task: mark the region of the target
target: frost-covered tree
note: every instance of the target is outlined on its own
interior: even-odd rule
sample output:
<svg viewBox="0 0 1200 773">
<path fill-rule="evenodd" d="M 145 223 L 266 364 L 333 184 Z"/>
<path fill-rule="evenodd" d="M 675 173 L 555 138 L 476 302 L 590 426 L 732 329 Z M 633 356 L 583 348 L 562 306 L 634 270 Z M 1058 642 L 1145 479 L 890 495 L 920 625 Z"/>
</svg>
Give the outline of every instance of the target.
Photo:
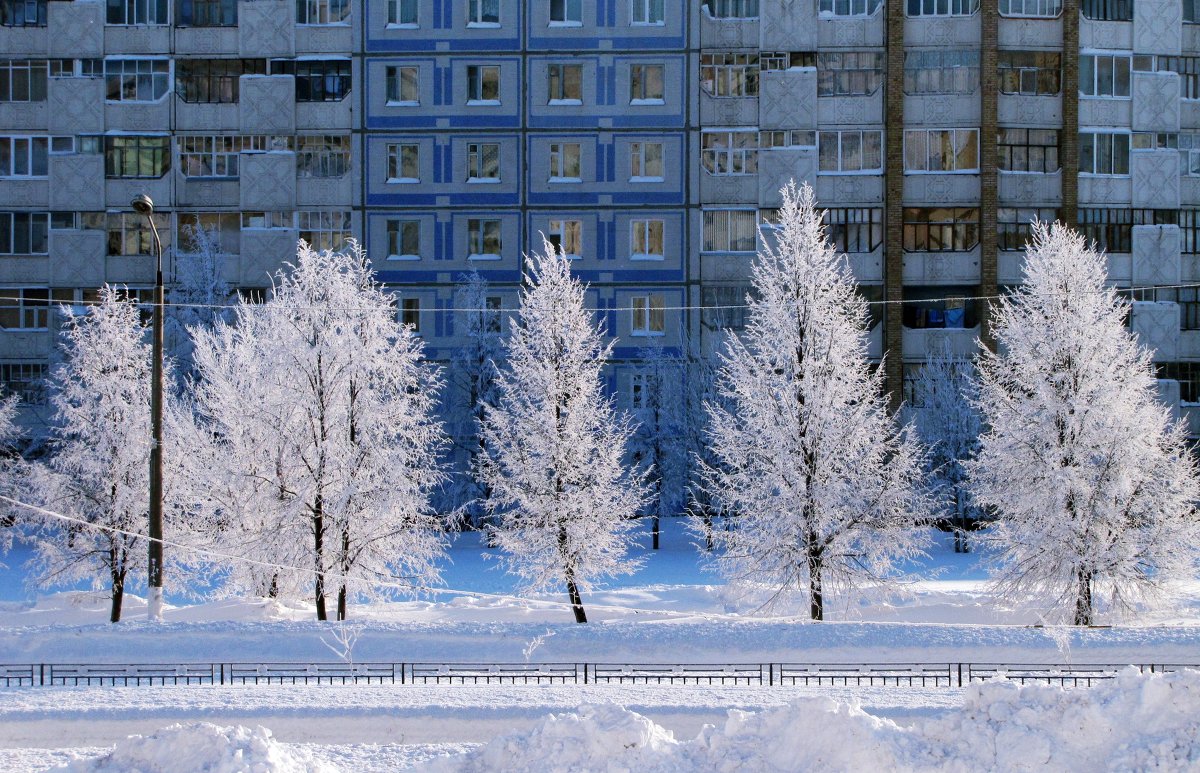
<svg viewBox="0 0 1200 773">
<path fill-rule="evenodd" d="M 492 490 L 487 507 L 499 520 L 492 530 L 508 566 L 532 591 L 565 587 L 577 622 L 587 622 L 581 594 L 597 579 L 632 572 L 637 563 L 627 553 L 645 490 L 644 476 L 624 464 L 632 429 L 628 417 L 615 411 L 612 398 L 604 396 L 600 371 L 613 346 L 602 344 L 599 324 L 584 307 L 585 288 L 570 276 L 569 261 L 544 239 L 542 252 L 528 256 L 527 288 L 521 294 L 520 310 L 505 346 L 507 359 L 497 378 L 499 396 L 495 406 L 484 410 L 483 438 L 491 452 L 480 456 L 480 480 Z"/>
<path fill-rule="evenodd" d="M 761 583 L 774 590 L 773 602 L 792 589 L 807 595 L 812 619 L 823 619 L 826 592 L 862 581 L 884 582 L 891 578 L 897 561 L 917 554 L 925 535 L 917 527 L 924 519 L 918 446 L 888 415 L 881 370 L 871 370 L 866 355 L 867 309 L 843 255 L 838 256 L 826 238 L 811 187 L 785 186 L 778 226 L 760 251 L 751 275 L 755 292 L 748 298 L 748 321 L 743 335 L 729 337 L 717 382 L 722 399 L 709 404 L 709 440 L 717 463 L 705 465 L 704 489 L 734 515 L 730 530 L 708 530 L 718 549 L 716 566 L 733 581 Z"/>
<path fill-rule="evenodd" d="M 1061 224 L 1035 223 L 1026 254 L 1023 284 L 993 307 L 997 351 L 979 354 L 979 404 L 989 429 L 982 437 L 978 459 L 968 464 L 971 491 L 977 502 L 994 509 L 998 519 L 987 538 L 1000 548 L 993 570 L 996 587 L 1007 598 L 1018 599 L 1030 594 L 1054 596 L 1077 626 L 1094 622 L 1096 594 L 1107 595 L 1116 609 L 1162 593 L 1174 579 L 1193 575 L 1200 537 L 1194 505 L 1200 492 L 1194 462 L 1186 450 L 1183 425 L 1171 421 L 1168 409 L 1157 400 L 1151 356 L 1123 325 L 1127 305 L 1106 282 L 1106 257 L 1087 247 L 1084 238 Z"/>
<path fill-rule="evenodd" d="M 24 433 L 17 421 L 20 399 L 18 395 L 13 394 L 0 399 L 0 495 L 15 498 L 22 486 L 22 480 L 29 468 L 21 457 L 17 444 Z M 12 508 L 8 503 L 0 502 L 0 554 L 12 546 L 13 534 L 11 527 L 15 525 L 18 511 Z"/>
<path fill-rule="evenodd" d="M 182 371 L 190 371 L 193 342 L 189 328 L 209 329 L 217 320 L 229 318 L 230 299 L 231 291 L 224 278 L 225 266 L 224 251 L 218 231 L 202 224 L 197 216 L 195 222 L 181 225 L 182 238 L 176 248 L 174 259 L 174 280 L 168 294 L 164 330 L 168 350 Z"/>
<path fill-rule="evenodd" d="M 53 369 L 48 382 L 53 413 L 49 459 L 33 481 L 40 502 L 47 508 L 91 525 L 86 526 L 48 517 L 35 521 L 31 535 L 35 551 L 33 565 L 38 581 L 45 586 L 91 581 L 96 588 L 108 586 L 111 597 L 110 621 L 120 621 L 125 588 L 133 578 L 144 578 L 148 545 L 142 537 L 148 524 L 149 491 L 151 348 L 135 304 L 120 299 L 117 290 L 106 286 L 84 316 L 68 316 L 62 330 L 63 361 Z"/>
<path fill-rule="evenodd" d="M 687 405 L 686 360 L 660 346 L 642 348 L 639 353 L 640 365 L 632 375 L 630 402 L 637 428 L 631 439 L 631 447 L 635 462 L 647 471 L 651 496 L 648 513 L 652 520 L 652 549 L 659 549 L 661 518 L 679 515 L 685 507 L 689 472 L 689 456 L 686 409 Z"/>
<path fill-rule="evenodd" d="M 343 252 L 315 251 L 301 241 L 295 264 L 280 272 L 272 298 L 264 304 L 239 303 L 232 324 L 218 322 L 211 332 L 197 331 L 196 362 L 202 377 L 195 390 L 200 432 L 213 442 L 196 488 L 213 492 L 202 503 L 230 551 L 303 571 L 311 578 L 318 619 L 326 619 L 327 574 L 336 577 L 338 619 L 345 619 L 349 595 L 377 595 L 371 583 L 393 582 L 400 575 L 416 586 L 436 581 L 444 547 L 441 524 L 429 504 L 430 490 L 442 481 L 437 459 L 444 441 L 433 411 L 439 382 L 434 372 L 422 362 L 422 341 L 397 320 L 391 296 L 378 285 L 363 251 L 352 241 Z M 280 592 L 295 581 L 295 572 L 236 566 L 233 576 L 250 590 Z"/>
<path fill-rule="evenodd" d="M 968 552 L 967 528 L 969 516 L 974 511 L 966 485 L 967 474 L 965 463 L 977 455 L 980 435 L 983 430 L 981 415 L 976 404 L 977 388 L 973 364 L 969 359 L 955 356 L 947 347 L 927 356 L 914 384 L 913 404 L 910 409 L 918 436 L 927 451 L 925 467 L 927 480 L 936 509 L 953 526 L 955 552 Z"/>
<path fill-rule="evenodd" d="M 497 364 L 501 359 L 501 312 L 492 299 L 487 281 L 475 270 L 461 278 L 454 295 L 455 316 L 463 342 L 453 353 L 449 378 L 451 389 L 458 401 L 451 406 L 450 413 L 455 419 L 454 441 L 458 455 L 466 461 L 465 469 L 456 470 L 449 487 L 452 509 L 463 514 L 472 525 L 479 526 L 490 491 L 474 474 L 479 465 L 479 456 L 488 452 L 480 430 L 485 408 L 495 404 L 497 393 L 496 380 Z"/>
</svg>

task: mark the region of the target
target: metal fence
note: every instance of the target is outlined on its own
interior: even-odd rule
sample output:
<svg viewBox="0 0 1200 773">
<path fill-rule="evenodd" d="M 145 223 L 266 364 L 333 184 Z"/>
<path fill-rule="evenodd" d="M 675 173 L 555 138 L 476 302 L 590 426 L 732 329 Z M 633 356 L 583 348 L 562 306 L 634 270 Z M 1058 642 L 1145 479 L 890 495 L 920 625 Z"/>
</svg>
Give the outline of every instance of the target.
<svg viewBox="0 0 1200 773">
<path fill-rule="evenodd" d="M 279 662 L 269 663 L 225 662 L 221 663 L 97 664 L 59 663 L 33 664 L 0 664 L 0 687 L 81 686 L 247 685 L 360 685 L 380 684 L 443 685 L 544 685 L 551 684 L 646 685 L 878 687 L 957 687 L 999 676 L 1022 684 L 1039 683 L 1083 688 L 1111 678 L 1131 664 L 880 663 L 629 664 L 623 663 L 490 663 Z M 1186 669 L 1200 669 L 1200 663 L 1179 664 L 1132 664 L 1144 673 L 1165 673 Z"/>
</svg>

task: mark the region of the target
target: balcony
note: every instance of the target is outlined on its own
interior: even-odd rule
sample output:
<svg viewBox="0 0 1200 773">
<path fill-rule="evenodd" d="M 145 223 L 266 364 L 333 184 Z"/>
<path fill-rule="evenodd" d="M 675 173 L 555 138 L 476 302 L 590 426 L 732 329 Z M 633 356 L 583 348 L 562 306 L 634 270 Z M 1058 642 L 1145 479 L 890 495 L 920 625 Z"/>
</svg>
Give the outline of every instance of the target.
<svg viewBox="0 0 1200 773">
<path fill-rule="evenodd" d="M 1059 206 L 1062 200 L 1061 171 L 1052 173 L 1020 172 L 1002 172 L 998 176 L 998 192 L 999 200 L 1002 205 L 1035 206 Z"/>
<path fill-rule="evenodd" d="M 978 350 L 979 326 L 968 328 L 935 328 L 917 329 L 904 327 L 902 331 L 902 350 L 905 361 L 922 361 L 931 354 L 937 354 L 948 350 L 952 356 L 964 358 L 972 357 Z"/>
<path fill-rule="evenodd" d="M 706 6 L 700 9 L 700 42 L 702 48 L 734 49 L 739 48 L 758 48 L 760 43 L 759 28 L 759 19 L 719 19 L 712 17 Z"/>
<path fill-rule="evenodd" d="M 1049 95 L 1041 96 L 1000 94 L 998 98 L 998 124 L 1006 126 L 1017 126 L 1057 128 L 1062 126 L 1062 95 Z"/>
<path fill-rule="evenodd" d="M 980 248 L 977 246 L 970 251 L 922 252 L 906 252 L 903 256 L 903 283 L 910 284 L 938 285 L 943 284 L 974 285 L 980 283 Z"/>
</svg>

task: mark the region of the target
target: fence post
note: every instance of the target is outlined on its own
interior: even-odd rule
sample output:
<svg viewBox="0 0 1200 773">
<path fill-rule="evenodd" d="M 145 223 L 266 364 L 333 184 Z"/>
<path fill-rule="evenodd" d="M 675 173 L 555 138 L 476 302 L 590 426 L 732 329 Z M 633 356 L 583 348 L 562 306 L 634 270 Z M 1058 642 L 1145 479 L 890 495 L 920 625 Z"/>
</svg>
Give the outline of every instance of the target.
<svg viewBox="0 0 1200 773">
<path fill-rule="evenodd" d="M 583 668 L 584 684 L 587 685 L 588 683 L 588 665 L 586 662 L 582 664 Z M 578 675 L 576 678 L 578 679 Z"/>
<path fill-rule="evenodd" d="M 962 672 L 963 664 L 958 662 L 957 666 L 958 678 L 958 682 L 957 687 L 963 687 Z"/>
<path fill-rule="evenodd" d="M 45 686 L 45 664 L 39 664 L 39 686 Z"/>
</svg>

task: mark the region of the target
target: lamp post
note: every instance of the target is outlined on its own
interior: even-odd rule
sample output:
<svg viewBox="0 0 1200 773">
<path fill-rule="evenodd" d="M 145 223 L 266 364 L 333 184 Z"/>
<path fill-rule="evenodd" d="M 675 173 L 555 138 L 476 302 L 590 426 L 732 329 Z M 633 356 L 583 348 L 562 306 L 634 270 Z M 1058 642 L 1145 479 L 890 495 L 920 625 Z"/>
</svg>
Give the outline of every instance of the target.
<svg viewBox="0 0 1200 773">
<path fill-rule="evenodd" d="M 151 228 L 157 259 L 152 331 L 153 341 L 151 399 L 151 417 L 152 445 L 150 453 L 149 484 L 148 575 L 148 619 L 155 621 L 162 621 L 163 595 L 162 583 L 163 553 L 162 537 L 163 527 L 162 405 L 163 393 L 163 319 L 164 291 L 162 266 L 163 252 L 161 241 L 153 219 L 154 205 L 149 196 L 140 194 L 130 202 L 134 210 L 145 217 Z"/>
</svg>

